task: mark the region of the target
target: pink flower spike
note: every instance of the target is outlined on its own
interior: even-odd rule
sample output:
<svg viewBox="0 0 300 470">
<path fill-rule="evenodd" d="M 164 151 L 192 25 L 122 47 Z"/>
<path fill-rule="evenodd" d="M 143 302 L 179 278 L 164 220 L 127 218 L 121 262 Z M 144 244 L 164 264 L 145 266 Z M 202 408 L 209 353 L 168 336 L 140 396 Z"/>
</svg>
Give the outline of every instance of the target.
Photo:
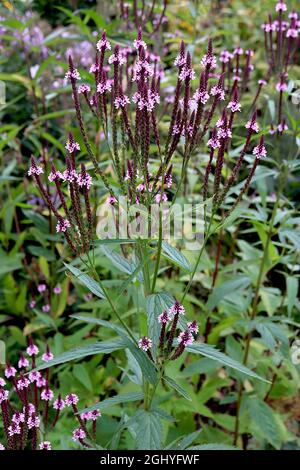
<svg viewBox="0 0 300 470">
<path fill-rule="evenodd" d="M 140 338 L 138 342 L 138 347 L 141 349 L 145 351 L 148 351 L 152 346 L 152 340 L 149 338 L 145 336 L 141 338 Z"/>
<path fill-rule="evenodd" d="M 258 146 L 254 147 L 252 154 L 256 156 L 256 158 L 258 158 L 265 157 L 267 154 L 266 147 L 265 149 L 264 143 L 264 139 L 262 135 L 261 137 Z"/>
<path fill-rule="evenodd" d="M 38 371 L 33 371 L 29 373 L 29 376 L 28 376 L 31 383 L 36 382 L 42 377 L 40 372 Z"/>
<path fill-rule="evenodd" d="M 44 441 L 39 444 L 39 449 L 42 450 L 52 450 L 52 447 L 50 441 Z"/>
<path fill-rule="evenodd" d="M 17 424 L 13 422 L 12 422 L 10 426 L 8 428 L 8 432 L 10 437 L 14 436 L 15 435 L 20 435 L 21 433 L 21 427 Z"/>
<path fill-rule="evenodd" d="M 197 334 L 199 330 L 199 328 L 197 323 L 194 319 L 194 321 L 190 322 L 187 323 L 188 328 L 190 332 Z"/>
<path fill-rule="evenodd" d="M 25 421 L 25 414 L 21 412 L 18 411 L 14 413 L 12 417 L 12 422 L 16 423 L 17 424 L 26 422 Z"/>
<path fill-rule="evenodd" d="M 22 353 L 20 356 L 20 358 L 18 362 L 18 367 L 19 369 L 23 368 L 27 368 L 29 365 L 29 360 L 27 358 L 26 359 Z"/>
<path fill-rule="evenodd" d="M 98 418 L 102 416 L 100 411 L 98 410 L 93 410 L 89 412 L 89 415 L 88 420 L 96 421 L 97 419 Z"/>
<path fill-rule="evenodd" d="M 28 419 L 27 424 L 28 428 L 30 429 L 34 428 L 38 428 L 40 425 L 40 418 L 33 413 Z"/>
<path fill-rule="evenodd" d="M 74 69 L 68 71 L 65 75 L 65 79 L 81 80 L 80 74 L 79 73 L 77 69 L 76 68 L 72 68 Z"/>
<path fill-rule="evenodd" d="M 70 229 L 70 222 L 66 219 L 61 218 L 57 223 L 56 227 L 56 231 L 57 233 L 62 232 L 66 232 L 69 227 Z"/>
<path fill-rule="evenodd" d="M 30 384 L 30 382 L 27 378 L 21 377 L 17 382 L 16 386 L 17 390 L 22 390 L 28 388 Z"/>
<path fill-rule="evenodd" d="M 101 39 L 97 42 L 96 46 L 97 48 L 100 52 L 104 52 L 106 50 L 111 50 L 111 45 L 109 41 L 108 41 L 106 37 L 106 33 L 105 30 L 102 34 L 102 35 Z"/>
<path fill-rule="evenodd" d="M 6 378 L 15 377 L 15 376 L 17 372 L 17 370 L 12 366 L 8 365 L 5 370 L 4 373 L 6 377 Z"/>
<path fill-rule="evenodd" d="M 83 84 L 78 87 L 78 94 L 86 94 L 90 92 L 91 90 L 90 86 L 86 84 Z"/>
<path fill-rule="evenodd" d="M 79 401 L 79 397 L 75 394 L 70 394 L 66 396 L 65 401 L 66 405 L 68 406 L 77 405 L 78 401 Z"/>
<path fill-rule="evenodd" d="M 45 292 L 47 287 L 45 284 L 39 284 L 37 288 L 38 292 L 41 293 Z"/>
<path fill-rule="evenodd" d="M 171 307 L 169 310 L 169 314 L 172 316 L 176 315 L 176 314 L 180 315 L 184 315 L 185 313 L 185 309 L 177 300 Z"/>
<path fill-rule="evenodd" d="M 44 389 L 41 393 L 41 399 L 45 401 L 50 401 L 52 400 L 54 395 L 53 392 L 53 391 L 48 388 Z"/>
<path fill-rule="evenodd" d="M 48 304 L 46 304 L 42 306 L 42 308 L 43 312 L 48 313 L 50 310 L 50 305 Z"/>
<path fill-rule="evenodd" d="M 66 142 L 65 147 L 69 153 L 72 153 L 76 151 L 80 151 L 80 147 L 79 143 L 74 141 L 70 139 Z"/>
<path fill-rule="evenodd" d="M 72 436 L 73 441 L 82 441 L 86 436 L 86 434 L 84 430 L 80 428 L 78 428 L 73 431 L 73 438 Z"/>
<path fill-rule="evenodd" d="M 51 361 L 54 357 L 53 353 L 48 349 L 48 346 L 46 351 L 42 356 L 42 361 L 47 362 Z"/>
<path fill-rule="evenodd" d="M 163 324 L 167 324 L 171 319 L 171 317 L 167 311 L 165 309 L 158 317 L 158 322 Z"/>
<path fill-rule="evenodd" d="M 37 175 L 43 174 L 44 172 L 43 168 L 40 166 L 38 166 L 33 158 L 31 158 L 31 165 L 28 171 L 28 176 Z"/>
<path fill-rule="evenodd" d="M 3 402 L 8 400 L 9 392 L 7 390 L 1 389 L 0 390 L 0 405 Z"/>
<path fill-rule="evenodd" d="M 6 382 L 1 376 L 0 378 L 0 387 L 5 387 L 6 383 Z"/>
<path fill-rule="evenodd" d="M 58 396 L 58 398 L 54 401 L 53 406 L 54 409 L 59 410 L 60 410 L 64 409 L 66 405 L 64 400 L 60 397 L 62 396 Z"/>
<path fill-rule="evenodd" d="M 181 343 L 185 346 L 191 345 L 194 341 L 194 338 L 190 330 L 186 330 L 186 331 L 180 333 L 177 339 L 178 343 L 181 344 Z"/>
<path fill-rule="evenodd" d="M 276 5 L 275 9 L 276 11 L 277 12 L 281 12 L 279 11 L 283 12 L 287 11 L 287 7 L 285 3 L 283 1 L 279 1 Z"/>
<path fill-rule="evenodd" d="M 39 351 L 38 347 L 31 342 L 27 348 L 26 350 L 27 354 L 31 357 L 32 356 L 36 356 L 39 352 Z"/>
<path fill-rule="evenodd" d="M 62 291 L 62 288 L 58 285 L 53 288 L 53 292 L 55 295 L 59 295 Z"/>
</svg>

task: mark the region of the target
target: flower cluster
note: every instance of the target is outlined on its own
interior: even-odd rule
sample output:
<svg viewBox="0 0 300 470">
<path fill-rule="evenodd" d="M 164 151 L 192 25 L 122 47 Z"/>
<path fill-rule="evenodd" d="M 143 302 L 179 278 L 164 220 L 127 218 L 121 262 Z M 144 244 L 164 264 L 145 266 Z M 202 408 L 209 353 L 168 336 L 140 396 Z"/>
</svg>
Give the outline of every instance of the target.
<svg viewBox="0 0 300 470">
<path fill-rule="evenodd" d="M 79 143 L 75 141 L 72 134 L 70 134 L 65 146 L 68 153 L 66 157 L 66 169 L 62 172 L 56 169 L 55 165 L 52 165 L 51 171 L 48 175 L 48 181 L 54 184 L 57 197 L 64 212 L 64 216 L 61 215 L 58 208 L 54 204 L 49 191 L 42 181 L 40 175 L 44 173 L 44 169 L 36 163 L 34 157 L 31 158 L 31 165 L 27 174 L 34 177 L 36 184 L 42 196 L 57 219 L 56 228 L 57 233 L 63 233 L 69 245 L 74 253 L 78 253 L 81 251 L 88 251 L 93 228 L 93 219 L 89 195 L 90 190 L 92 183 L 92 179 L 86 170 L 85 165 L 81 164 L 81 172 L 77 172 L 76 165 L 76 152 L 80 151 L 80 147 Z M 71 205 L 69 204 L 62 186 L 66 182 L 68 185 Z M 87 221 L 87 228 L 83 215 L 85 210 Z M 84 203 L 82 201 L 83 197 Z"/>
<path fill-rule="evenodd" d="M 71 410 L 80 427 L 73 431 L 73 439 L 85 447 L 92 447 L 85 439 L 94 440 L 96 435 L 96 423 L 101 414 L 97 405 L 86 411 L 79 413 L 77 406 L 80 397 L 73 393 L 69 394 L 63 399 L 60 394 L 54 401 L 54 391 L 50 388 L 49 375 L 49 369 L 36 370 L 36 363 L 39 353 L 39 348 L 30 337 L 28 346 L 25 353 L 20 353 L 20 358 L 16 367 L 7 362 L 4 372 L 5 379 L 0 376 L 0 407 L 6 445 L 0 443 L 0 450 L 20 450 L 29 449 L 52 450 L 52 444 L 48 441 L 41 441 L 38 445 L 38 432 L 41 428 L 44 436 L 50 428 L 55 426 L 63 409 L 68 406 Z M 42 362 L 47 363 L 55 357 L 47 345 L 45 351 L 41 357 Z M 16 393 L 19 405 L 16 405 L 16 398 L 12 392 Z M 88 422 L 92 422 L 90 431 L 87 426 Z"/>
</svg>

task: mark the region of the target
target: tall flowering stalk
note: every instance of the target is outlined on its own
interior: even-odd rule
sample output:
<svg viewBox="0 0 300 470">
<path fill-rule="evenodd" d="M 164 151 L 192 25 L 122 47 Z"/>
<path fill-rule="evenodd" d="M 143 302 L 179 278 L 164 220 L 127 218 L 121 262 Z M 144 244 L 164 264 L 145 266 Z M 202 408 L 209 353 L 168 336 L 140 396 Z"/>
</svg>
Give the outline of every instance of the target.
<svg viewBox="0 0 300 470">
<path fill-rule="evenodd" d="M 3 423 L 4 436 L 5 442 L 0 443 L 0 450 L 52 450 L 52 445 L 50 441 L 44 440 L 51 428 L 55 427 L 64 409 L 70 407 L 75 418 L 80 426 L 73 431 L 72 441 L 78 442 L 84 447 L 92 447 L 88 440 L 92 441 L 95 437 L 95 421 L 102 415 L 99 411 L 95 410 L 82 414 L 78 412 L 77 404 L 79 400 L 78 396 L 74 394 L 69 394 L 63 399 L 60 393 L 55 400 L 53 391 L 50 387 L 49 372 L 47 365 L 54 357 L 48 346 L 40 358 L 42 365 L 44 362 L 43 371 L 36 370 L 36 361 L 39 356 L 39 347 L 30 339 L 26 352 L 21 354 L 16 368 L 8 362 L 4 369 L 4 377 L 0 377 L 0 406 L 1 412 L 0 417 Z M 92 431 L 88 429 L 92 421 Z"/>
</svg>

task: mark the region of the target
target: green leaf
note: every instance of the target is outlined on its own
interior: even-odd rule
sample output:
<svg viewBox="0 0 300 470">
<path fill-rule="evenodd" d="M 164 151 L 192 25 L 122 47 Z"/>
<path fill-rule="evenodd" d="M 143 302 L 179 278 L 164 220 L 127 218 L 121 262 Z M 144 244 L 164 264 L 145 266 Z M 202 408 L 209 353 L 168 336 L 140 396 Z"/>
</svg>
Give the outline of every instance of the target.
<svg viewBox="0 0 300 470">
<path fill-rule="evenodd" d="M 86 286 L 90 291 L 98 297 L 104 299 L 105 295 L 103 291 L 97 282 L 92 278 L 88 275 L 84 273 L 79 269 L 69 264 L 64 263 L 66 267 L 74 276 L 80 280 L 82 284 Z"/>
<path fill-rule="evenodd" d="M 191 399 L 190 397 L 183 387 L 180 386 L 176 381 L 171 378 L 167 376 L 164 376 L 164 380 L 168 385 L 174 389 L 187 400 L 191 401 Z"/>
<path fill-rule="evenodd" d="M 152 385 L 156 385 L 157 381 L 157 372 L 155 367 L 153 363 L 149 358 L 145 352 L 138 348 L 137 343 L 135 343 L 128 337 L 127 333 L 124 329 L 113 323 L 107 321 L 92 317 L 83 315 L 72 315 L 72 317 L 85 322 L 90 323 L 98 324 L 114 330 L 116 332 L 121 336 L 124 342 L 125 347 L 128 348 L 137 361 L 139 365 L 146 380 L 150 382 Z"/>
<path fill-rule="evenodd" d="M 129 393 L 117 395 L 104 400 L 92 406 L 79 411 L 79 413 L 86 412 L 94 410 L 103 410 L 116 405 L 124 403 L 139 401 L 143 400 L 144 396 L 144 394 L 140 392 L 135 392 L 137 393 Z"/>
<path fill-rule="evenodd" d="M 287 277 L 286 281 L 287 287 L 287 303 L 288 315 L 290 316 L 295 305 L 297 300 L 298 286 L 299 283 L 297 278 L 295 277 Z"/>
<path fill-rule="evenodd" d="M 73 349 L 62 354 L 56 357 L 52 360 L 46 363 L 37 366 L 36 370 L 41 370 L 60 364 L 73 361 L 87 356 L 99 354 L 109 354 L 115 351 L 126 348 L 126 344 L 122 338 L 114 338 L 109 340 L 95 343 L 85 347 Z"/>
<path fill-rule="evenodd" d="M 167 309 L 173 305 L 175 301 L 173 297 L 167 293 L 163 292 L 147 296 L 146 301 L 147 318 L 148 330 L 148 334 L 152 341 L 152 354 L 156 357 L 158 346 L 161 326 L 158 321 L 158 317 L 163 311 Z"/>
<path fill-rule="evenodd" d="M 161 442 L 162 440 L 162 428 L 160 419 L 157 413 L 150 411 L 140 410 L 133 416 L 132 420 L 134 424 L 133 426 L 136 434 L 136 442 L 137 450 L 160 450 L 162 446 Z"/>
<path fill-rule="evenodd" d="M 251 420 L 250 423 L 255 435 L 256 433 L 262 436 L 270 443 L 276 448 L 278 448 L 280 441 L 280 437 L 279 430 L 275 416 L 273 411 L 264 401 L 260 400 L 257 397 L 252 399 L 247 400 L 247 405 L 249 408 Z"/>
<path fill-rule="evenodd" d="M 162 255 L 166 258 L 172 262 L 177 266 L 188 272 L 191 272 L 191 266 L 189 262 L 183 254 L 176 248 L 170 245 L 165 241 L 163 241 L 162 244 Z"/>
<path fill-rule="evenodd" d="M 199 430 L 189 434 L 176 443 L 177 444 L 171 444 L 173 445 L 167 447 L 167 449 L 178 451 L 181 450 L 185 450 L 199 435 L 201 431 L 202 430 Z"/>
<path fill-rule="evenodd" d="M 261 380 L 265 382 L 270 382 L 263 378 L 239 362 L 233 359 L 216 349 L 212 346 L 202 343 L 201 344 L 197 343 L 186 347 L 186 350 L 193 353 L 200 354 L 214 360 L 218 361 L 219 363 L 236 370 L 244 374 L 257 379 Z"/>
<path fill-rule="evenodd" d="M 206 306 L 208 310 L 212 311 L 218 304 L 221 300 L 227 296 L 230 296 L 231 292 L 234 292 L 238 290 L 247 288 L 250 285 L 251 281 L 248 277 L 240 277 L 240 278 L 224 282 L 223 284 L 215 288 L 209 297 Z"/>
</svg>

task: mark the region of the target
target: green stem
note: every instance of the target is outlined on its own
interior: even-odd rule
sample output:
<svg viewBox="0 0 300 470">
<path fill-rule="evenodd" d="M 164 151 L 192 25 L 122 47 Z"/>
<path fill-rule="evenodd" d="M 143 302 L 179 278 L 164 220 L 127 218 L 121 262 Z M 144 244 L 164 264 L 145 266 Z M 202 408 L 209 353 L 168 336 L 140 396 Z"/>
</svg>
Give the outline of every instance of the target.
<svg viewBox="0 0 300 470">
<path fill-rule="evenodd" d="M 257 308 L 259 300 L 259 294 L 265 273 L 264 273 L 266 261 L 267 261 L 269 252 L 269 246 L 271 241 L 275 218 L 279 204 L 280 200 L 280 196 L 284 185 L 285 177 L 285 171 L 283 170 L 283 175 L 280 180 L 276 201 L 273 207 L 266 241 L 264 247 L 263 255 L 261 261 L 256 285 L 252 307 L 252 311 L 250 316 L 250 320 L 255 320 L 257 313 Z M 237 401 L 236 417 L 234 435 L 233 444 L 236 445 L 238 440 L 239 435 L 240 419 L 240 411 L 244 388 L 242 383 L 240 383 L 238 392 Z M 251 338 L 252 336 L 250 331 L 246 338 L 245 348 L 243 360 L 243 364 L 247 365 L 250 348 Z"/>
</svg>

